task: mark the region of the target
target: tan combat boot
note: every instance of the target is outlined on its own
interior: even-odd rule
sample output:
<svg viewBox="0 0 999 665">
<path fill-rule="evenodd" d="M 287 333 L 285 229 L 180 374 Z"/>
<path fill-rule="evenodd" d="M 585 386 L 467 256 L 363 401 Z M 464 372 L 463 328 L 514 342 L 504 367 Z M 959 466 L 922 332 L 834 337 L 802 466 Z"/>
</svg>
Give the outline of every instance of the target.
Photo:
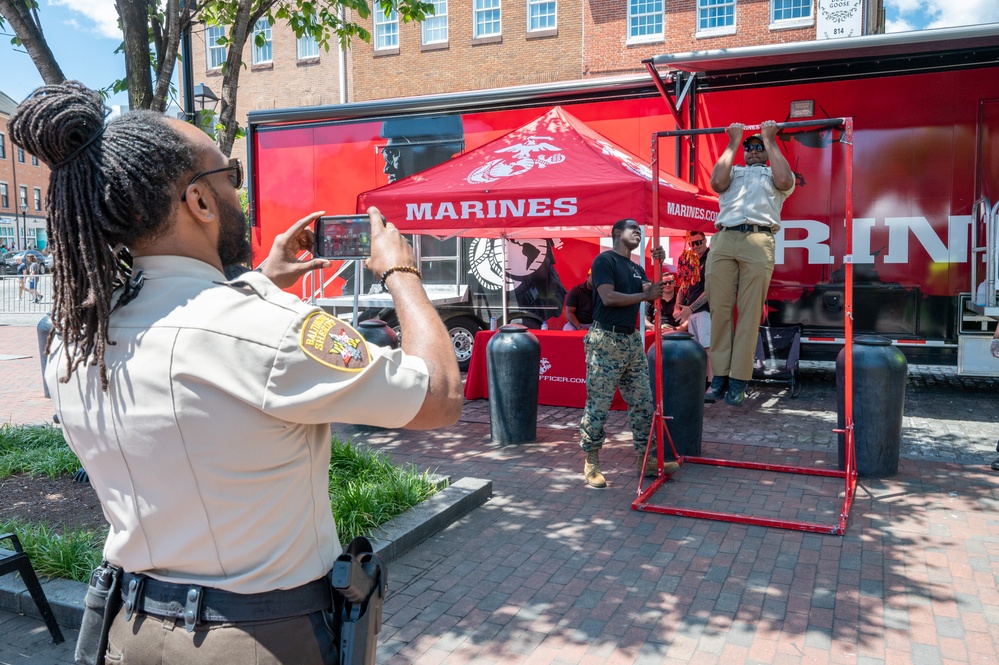
<svg viewBox="0 0 999 665">
<path fill-rule="evenodd" d="M 606 481 L 599 467 L 599 449 L 595 450 L 587 451 L 584 469 L 585 480 L 590 487 L 597 488 L 606 488 Z"/>
<path fill-rule="evenodd" d="M 646 476 L 657 476 L 657 463 L 656 454 L 650 450 L 648 458 L 644 463 L 643 469 L 643 459 L 645 455 L 644 451 L 638 452 L 637 467 L 640 474 Z M 679 469 L 679 464 L 671 461 L 664 461 L 664 474 L 669 475 L 675 472 Z"/>
</svg>

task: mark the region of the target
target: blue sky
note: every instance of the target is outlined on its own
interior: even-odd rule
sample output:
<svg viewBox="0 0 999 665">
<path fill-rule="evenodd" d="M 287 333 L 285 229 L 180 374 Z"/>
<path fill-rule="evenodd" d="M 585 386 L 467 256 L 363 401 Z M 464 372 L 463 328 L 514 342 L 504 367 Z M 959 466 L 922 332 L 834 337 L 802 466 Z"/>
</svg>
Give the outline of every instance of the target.
<svg viewBox="0 0 999 665">
<path fill-rule="evenodd" d="M 122 56 L 113 53 L 121 41 L 113 0 L 39 0 L 39 14 L 47 39 L 67 77 L 78 80 L 93 88 L 107 87 L 115 80 L 124 76 L 124 62 Z M 889 32 L 994 22 L 999 22 L 999 0 L 885 0 L 887 27 Z M 0 39 L 0 89 L 19 102 L 42 82 L 30 59 L 22 50 L 11 47 L 8 36 Z M 110 100 L 110 104 L 127 104 L 127 95 L 120 94 Z"/>
</svg>

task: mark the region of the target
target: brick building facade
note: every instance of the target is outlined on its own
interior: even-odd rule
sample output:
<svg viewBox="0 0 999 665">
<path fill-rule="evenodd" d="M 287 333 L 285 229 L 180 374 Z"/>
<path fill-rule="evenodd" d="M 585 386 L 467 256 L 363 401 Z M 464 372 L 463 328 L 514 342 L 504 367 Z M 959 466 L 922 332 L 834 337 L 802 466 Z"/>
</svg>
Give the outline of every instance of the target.
<svg viewBox="0 0 999 665">
<path fill-rule="evenodd" d="M 45 218 L 45 207 L 49 169 L 36 158 L 11 143 L 7 126 L 8 119 L 17 106 L 16 102 L 0 90 L 0 243 L 8 248 L 42 248 L 46 245 Z"/>
<path fill-rule="evenodd" d="M 248 44 L 242 57 L 247 66 L 240 74 L 237 117 L 242 124 L 251 110 L 328 104 L 445 93 L 644 72 L 642 60 L 660 54 L 815 40 L 817 35 L 816 13 L 832 5 L 850 5 L 863 12 L 864 33 L 877 32 L 883 24 L 883 0 L 435 0 L 437 15 L 421 24 L 402 22 L 374 11 L 368 19 L 353 19 L 372 33 L 370 44 L 357 39 L 343 55 L 335 49 L 304 58 L 302 43 L 281 23 L 268 28 L 268 43 L 264 49 Z M 221 87 L 223 50 L 211 48 L 212 34 L 200 26 L 194 37 L 194 83 L 205 83 L 219 94 Z M 231 154 L 245 157 L 244 143 L 238 140 Z"/>
</svg>

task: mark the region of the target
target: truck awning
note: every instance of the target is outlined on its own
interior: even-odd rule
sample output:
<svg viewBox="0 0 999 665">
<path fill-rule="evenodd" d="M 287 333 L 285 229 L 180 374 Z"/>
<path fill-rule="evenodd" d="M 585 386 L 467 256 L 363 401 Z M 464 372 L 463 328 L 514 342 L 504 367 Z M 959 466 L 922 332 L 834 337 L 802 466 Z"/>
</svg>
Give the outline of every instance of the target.
<svg viewBox="0 0 999 665">
<path fill-rule="evenodd" d="M 953 28 L 947 28 L 824 40 L 659 55 L 650 59 L 654 65 L 689 72 L 715 72 L 740 70 L 748 68 L 780 67 L 796 64 L 842 60 L 859 60 L 893 56 L 917 55 L 973 48 L 999 47 L 999 22 L 981 25 Z"/>
</svg>

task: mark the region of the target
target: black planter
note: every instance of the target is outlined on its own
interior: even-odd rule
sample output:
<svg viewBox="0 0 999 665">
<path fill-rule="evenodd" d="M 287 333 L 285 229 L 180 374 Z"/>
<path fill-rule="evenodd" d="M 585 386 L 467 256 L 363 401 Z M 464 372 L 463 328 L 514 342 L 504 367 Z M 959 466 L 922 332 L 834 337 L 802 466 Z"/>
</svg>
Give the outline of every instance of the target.
<svg viewBox="0 0 999 665">
<path fill-rule="evenodd" d="M 492 441 L 502 444 L 518 444 L 536 441 L 540 360 L 540 345 L 536 337 L 523 325 L 511 324 L 502 326 L 489 342 L 486 348 L 491 431 Z"/>
<path fill-rule="evenodd" d="M 366 341 L 381 346 L 397 349 L 399 345 L 398 337 L 393 329 L 384 321 L 380 319 L 368 319 L 359 323 L 357 330 Z"/>
<path fill-rule="evenodd" d="M 886 477 L 896 475 L 898 471 L 905 392 L 907 377 L 907 364 L 904 354 L 885 338 L 876 336 L 858 336 L 853 341 L 853 413 L 857 472 L 859 477 Z M 845 348 L 839 354 L 836 361 L 838 424 L 841 430 L 845 425 Z M 839 435 L 839 469 L 845 469 L 845 435 Z"/>
<path fill-rule="evenodd" d="M 664 416 L 672 416 L 665 423 L 678 454 L 697 456 L 701 455 L 704 405 L 704 395 L 707 366 L 707 356 L 703 347 L 694 340 L 691 334 L 684 332 L 670 332 L 662 336 L 662 350 L 663 368 L 662 383 Z M 656 349 L 654 344 L 647 352 L 650 385 L 654 396 L 656 392 Z M 666 460 L 672 458 L 667 442 L 663 441 Z"/>
</svg>

